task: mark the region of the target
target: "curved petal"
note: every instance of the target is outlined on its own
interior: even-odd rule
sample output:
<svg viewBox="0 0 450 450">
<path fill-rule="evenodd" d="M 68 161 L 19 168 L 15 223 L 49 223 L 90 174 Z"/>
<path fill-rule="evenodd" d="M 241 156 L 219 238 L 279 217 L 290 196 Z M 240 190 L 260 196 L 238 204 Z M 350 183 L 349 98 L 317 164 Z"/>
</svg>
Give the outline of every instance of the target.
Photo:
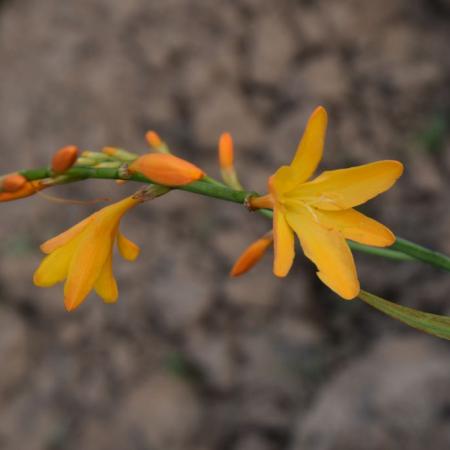
<svg viewBox="0 0 450 450">
<path fill-rule="evenodd" d="M 112 252 L 111 252 L 101 271 L 99 276 L 96 281 L 94 287 L 97 294 L 102 298 L 105 303 L 113 303 L 117 302 L 118 296 L 118 289 L 116 280 L 113 274 L 112 265 Z"/>
<path fill-rule="evenodd" d="M 294 235 L 283 214 L 278 207 L 275 207 L 273 211 L 273 228 L 274 250 L 274 256 L 273 273 L 279 277 L 283 277 L 287 275 L 293 263 L 295 254 L 294 245 Z"/>
<path fill-rule="evenodd" d="M 295 177 L 295 173 L 294 169 L 290 166 L 281 166 L 269 179 L 268 185 L 269 191 L 273 196 L 275 198 L 281 200 L 282 196 L 287 192 L 291 191 L 298 183 Z"/>
<path fill-rule="evenodd" d="M 48 254 L 65 245 L 72 239 L 81 233 L 94 218 L 97 213 L 95 213 L 80 222 L 65 231 L 41 244 L 40 248 L 42 252 Z"/>
<path fill-rule="evenodd" d="M 79 239 L 75 239 L 64 246 L 59 248 L 44 258 L 38 268 L 35 272 L 33 277 L 33 281 L 36 286 L 43 287 L 49 287 L 54 285 L 59 282 L 62 282 L 67 276 L 69 265 Z"/>
<path fill-rule="evenodd" d="M 368 245 L 380 247 L 386 247 L 392 245 L 395 241 L 395 236 L 389 229 L 382 224 L 353 209 L 338 211 L 325 211 L 315 210 L 320 223 L 328 229 L 336 230 L 342 233 L 345 238 Z"/>
<path fill-rule="evenodd" d="M 304 133 L 300 141 L 294 158 L 290 166 L 295 170 L 295 176 L 297 183 L 301 183 L 307 180 L 315 171 L 322 158 L 328 120 L 326 111 L 322 106 L 318 106 L 311 115 L 306 126 Z"/>
<path fill-rule="evenodd" d="M 81 304 L 88 294 L 91 291 L 112 251 L 113 240 L 107 231 L 98 226 L 91 230 L 87 230 L 74 253 L 69 266 L 68 275 L 64 289 L 66 310 L 71 311 Z"/>
<path fill-rule="evenodd" d="M 344 237 L 339 232 L 332 230 L 328 230 L 317 222 L 315 217 L 306 210 L 301 214 L 288 212 L 286 216 L 287 221 L 299 238 L 301 245 L 306 256 L 315 264 L 318 269 L 317 275 L 332 290 L 345 299 L 354 299 L 358 294 L 360 289 L 353 257 Z"/>
<path fill-rule="evenodd" d="M 359 205 L 387 190 L 392 186 L 401 175 L 403 171 L 403 166 L 400 162 L 391 160 L 385 160 L 350 168 L 323 172 L 320 176 L 310 182 L 303 184 L 286 195 L 290 201 L 300 200 L 308 203 L 312 206 L 322 209 L 332 211 L 346 209 Z"/>
<path fill-rule="evenodd" d="M 120 232 L 118 234 L 117 243 L 121 256 L 125 259 L 129 261 L 134 261 L 138 257 L 140 252 L 140 248 L 133 242 L 127 238 Z"/>
</svg>

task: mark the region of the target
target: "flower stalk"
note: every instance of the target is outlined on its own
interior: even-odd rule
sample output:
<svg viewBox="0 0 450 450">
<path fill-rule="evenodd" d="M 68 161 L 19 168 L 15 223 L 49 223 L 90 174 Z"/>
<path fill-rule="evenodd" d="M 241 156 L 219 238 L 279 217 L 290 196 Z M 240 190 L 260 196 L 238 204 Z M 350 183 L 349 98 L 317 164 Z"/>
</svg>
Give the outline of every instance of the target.
<svg viewBox="0 0 450 450">
<path fill-rule="evenodd" d="M 353 250 L 394 260 L 403 260 L 407 261 L 414 260 L 423 262 L 450 272 L 450 257 L 405 239 L 398 237 L 393 245 L 387 248 L 377 248 L 349 241 L 349 245 Z M 223 185 L 219 182 L 212 183 L 210 177 L 206 177 L 202 180 L 193 182 L 184 186 L 180 186 L 175 189 L 226 201 L 243 204 L 249 196 L 258 194 L 252 192 L 235 190 Z M 72 167 L 65 174 L 64 184 L 81 180 L 92 179 L 129 180 L 136 182 L 151 184 L 156 184 L 140 173 L 136 173 L 127 178 L 120 174 L 120 170 L 116 168 Z M 43 167 L 34 169 L 23 170 L 18 172 L 29 181 L 37 181 L 52 178 L 51 168 Z M 259 212 L 270 218 L 273 212 L 269 210 L 263 209 Z"/>
</svg>

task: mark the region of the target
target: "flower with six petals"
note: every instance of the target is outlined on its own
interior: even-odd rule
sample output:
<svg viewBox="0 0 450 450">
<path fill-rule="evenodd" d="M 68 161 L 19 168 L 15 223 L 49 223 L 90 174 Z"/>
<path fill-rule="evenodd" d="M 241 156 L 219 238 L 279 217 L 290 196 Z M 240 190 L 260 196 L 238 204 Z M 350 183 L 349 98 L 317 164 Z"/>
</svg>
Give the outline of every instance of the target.
<svg viewBox="0 0 450 450">
<path fill-rule="evenodd" d="M 298 237 L 302 248 L 306 256 L 316 265 L 318 278 L 344 299 L 354 299 L 360 291 L 354 260 L 346 239 L 373 246 L 385 247 L 393 244 L 396 238 L 391 231 L 380 223 L 355 210 L 354 207 L 362 204 L 390 188 L 403 172 L 403 166 L 399 161 L 385 160 L 345 169 L 326 171 L 317 177 L 309 181 L 322 158 L 327 122 L 327 113 L 323 107 L 318 107 L 311 116 L 294 158 L 289 166 L 281 166 L 269 180 L 269 195 L 251 199 L 251 206 L 258 208 L 263 207 L 273 208 L 274 263 L 273 270 L 275 275 L 282 277 L 286 276 L 292 265 L 294 257 L 294 232 Z"/>
</svg>

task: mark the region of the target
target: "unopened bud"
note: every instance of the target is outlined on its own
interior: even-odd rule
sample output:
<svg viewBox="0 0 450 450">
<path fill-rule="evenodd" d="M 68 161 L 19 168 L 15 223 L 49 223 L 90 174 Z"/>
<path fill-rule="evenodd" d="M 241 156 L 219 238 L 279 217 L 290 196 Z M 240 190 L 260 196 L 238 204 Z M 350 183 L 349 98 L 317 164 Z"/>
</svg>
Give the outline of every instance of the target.
<svg viewBox="0 0 450 450">
<path fill-rule="evenodd" d="M 219 160 L 222 178 L 227 185 L 232 188 L 238 190 L 243 190 L 234 167 L 234 149 L 232 137 L 229 133 L 222 133 L 219 140 Z"/>
<path fill-rule="evenodd" d="M 53 172 L 58 173 L 62 173 L 66 171 L 72 167 L 75 163 L 78 157 L 79 152 L 78 147 L 73 145 L 71 145 L 60 148 L 54 155 L 52 159 L 51 168 Z"/>
<path fill-rule="evenodd" d="M 227 169 L 233 167 L 234 159 L 234 150 L 232 136 L 228 133 L 222 133 L 219 140 L 219 160 L 221 169 Z"/>
<path fill-rule="evenodd" d="M 43 181 L 27 181 L 21 188 L 14 192 L 0 192 L 0 202 L 4 202 L 11 201 L 30 196 L 43 189 L 47 187 Z"/>
<path fill-rule="evenodd" d="M 170 186 L 180 186 L 185 185 L 200 179 L 204 176 L 204 172 L 199 168 L 191 163 L 175 156 L 161 153 L 150 153 L 140 157 L 129 166 L 129 171 L 132 173 L 137 172 L 141 173 L 155 183 Z"/>
<path fill-rule="evenodd" d="M 273 236 L 271 231 L 264 236 L 253 243 L 243 252 L 234 265 L 230 272 L 230 276 L 235 277 L 239 276 L 245 273 L 250 270 L 253 266 L 257 264 L 264 255 L 273 242 Z"/>
<path fill-rule="evenodd" d="M 137 156 L 137 155 L 122 149 L 117 148 L 113 147 L 104 147 L 101 152 L 119 160 L 123 162 L 130 162 L 136 160 Z"/>
<path fill-rule="evenodd" d="M 151 130 L 146 133 L 145 137 L 150 147 L 156 151 L 160 152 L 161 153 L 170 153 L 170 151 L 167 145 L 160 137 L 156 132 Z"/>
<path fill-rule="evenodd" d="M 107 161 L 110 159 L 107 155 L 103 153 L 86 150 L 81 153 L 81 158 L 86 158 L 95 161 L 100 162 Z"/>
<path fill-rule="evenodd" d="M 5 192 L 13 193 L 19 190 L 25 185 L 27 181 L 25 177 L 17 173 L 7 175 L 2 179 L 1 184 L 1 190 Z"/>
</svg>

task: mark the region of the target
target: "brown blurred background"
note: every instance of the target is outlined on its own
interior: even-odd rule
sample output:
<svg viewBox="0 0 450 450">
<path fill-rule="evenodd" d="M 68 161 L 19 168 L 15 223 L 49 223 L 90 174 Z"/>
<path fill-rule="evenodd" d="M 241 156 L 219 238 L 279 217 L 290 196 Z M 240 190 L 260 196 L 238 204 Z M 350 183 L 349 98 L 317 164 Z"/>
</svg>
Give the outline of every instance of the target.
<svg viewBox="0 0 450 450">
<path fill-rule="evenodd" d="M 32 274 L 41 259 L 37 245 L 99 207 L 55 204 L 39 197 L 1 205 L 0 236 L 0 448 L 19 450 L 298 450 L 448 449 L 450 445 L 450 347 L 446 342 L 415 332 L 358 302 L 343 302 L 316 279 L 313 266 L 300 254 L 289 277 L 280 281 L 271 275 L 271 256 L 244 278 L 231 281 L 226 274 L 241 250 L 270 226 L 264 219 L 236 205 L 177 192 L 137 209 L 123 221 L 128 235 L 143 247 L 137 263 L 114 261 L 122 295 L 117 306 L 106 306 L 94 295 L 73 314 L 65 313 L 61 288 L 41 289 L 32 286 Z M 217 175 L 216 144 L 220 131 L 229 130 L 235 138 L 238 170 L 247 188 L 264 190 L 267 176 L 291 158 L 308 116 L 317 104 L 325 105 L 331 116 L 323 168 L 338 168 L 386 158 L 403 160 L 407 170 L 395 189 L 369 204 L 366 210 L 404 237 L 450 253 L 449 175 L 450 171 L 450 2 L 446 0 L 313 1 L 89 0 L 1 0 L 0 5 L 0 172 L 47 164 L 56 148 L 70 143 L 96 151 L 107 144 L 145 152 L 144 131 L 156 128 L 176 152 Z M 415 263 L 393 263 L 358 253 L 357 260 L 361 282 L 366 289 L 406 305 L 450 315 L 450 278 L 447 273 Z M 110 182 L 92 181 L 54 190 L 51 194 L 78 199 L 125 196 L 134 186 L 117 187 Z"/>
</svg>

